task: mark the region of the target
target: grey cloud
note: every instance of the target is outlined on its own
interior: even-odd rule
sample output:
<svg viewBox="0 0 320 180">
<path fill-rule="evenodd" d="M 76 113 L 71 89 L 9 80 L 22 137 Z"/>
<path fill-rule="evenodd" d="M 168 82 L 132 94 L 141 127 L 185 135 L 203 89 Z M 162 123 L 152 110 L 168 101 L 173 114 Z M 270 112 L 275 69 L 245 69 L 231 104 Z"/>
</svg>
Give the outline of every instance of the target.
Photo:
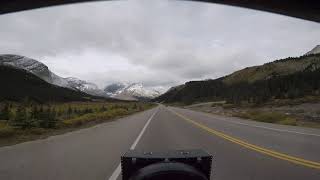
<svg viewBox="0 0 320 180">
<path fill-rule="evenodd" d="M 172 86 L 190 80 L 196 80 L 206 78 L 215 78 L 247 66 L 261 64 L 279 58 L 301 55 L 320 42 L 320 25 L 315 23 L 268 13 L 245 9 L 204 3 L 158 0 L 132 0 L 128 1 L 100 2 L 54 7 L 0 16 L 0 22 L 2 26 L 0 32 L 0 53 L 12 53 L 24 55 L 39 59 L 47 64 L 58 74 L 65 76 L 75 76 L 95 82 L 102 86 L 108 83 L 118 81 L 127 81 L 142 82 L 149 86 Z"/>
</svg>

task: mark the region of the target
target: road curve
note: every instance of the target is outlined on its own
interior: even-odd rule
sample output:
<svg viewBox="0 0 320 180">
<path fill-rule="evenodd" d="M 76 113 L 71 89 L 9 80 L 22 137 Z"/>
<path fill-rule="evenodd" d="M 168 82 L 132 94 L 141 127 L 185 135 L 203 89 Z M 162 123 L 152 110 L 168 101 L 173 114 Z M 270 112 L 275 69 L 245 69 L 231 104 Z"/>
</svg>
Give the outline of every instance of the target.
<svg viewBox="0 0 320 180">
<path fill-rule="evenodd" d="M 121 176 L 117 176 L 116 170 L 119 163 L 120 155 L 131 148 L 146 151 L 163 151 L 171 149 L 184 149 L 201 148 L 214 155 L 212 174 L 211 179 L 228 180 L 245 180 L 249 179 L 266 180 L 286 179 L 295 180 L 305 179 L 312 180 L 320 179 L 320 170 L 316 167 L 320 160 L 320 131 L 316 129 L 294 127 L 270 124 L 212 115 L 174 107 L 160 106 L 156 108 L 111 122 L 98 125 L 94 127 L 53 137 L 47 139 L 24 143 L 17 145 L 0 148 L 0 179 L 14 180 L 19 179 L 46 180 L 44 179 L 87 180 L 91 179 L 104 180 L 109 179 L 111 175 L 115 178 L 121 179 Z M 273 152 L 300 159 L 300 163 L 261 152 L 244 144 L 238 143 L 238 141 L 244 142 Z M 306 162 L 316 163 L 314 167 L 309 167 Z"/>
</svg>

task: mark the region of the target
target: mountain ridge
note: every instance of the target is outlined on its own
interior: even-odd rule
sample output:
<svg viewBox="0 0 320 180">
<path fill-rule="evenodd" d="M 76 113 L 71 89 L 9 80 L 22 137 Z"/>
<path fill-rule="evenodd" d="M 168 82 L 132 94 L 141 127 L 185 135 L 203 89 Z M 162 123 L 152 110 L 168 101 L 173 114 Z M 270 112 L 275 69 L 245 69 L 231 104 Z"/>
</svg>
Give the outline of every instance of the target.
<svg viewBox="0 0 320 180">
<path fill-rule="evenodd" d="M 107 86 L 102 90 L 96 84 L 74 77 L 61 77 L 51 71 L 48 66 L 41 62 L 37 60 L 23 56 L 19 55 L 9 54 L 2 54 L 0 57 L 0 65 L 10 66 L 25 70 L 35 75 L 49 83 L 55 85 L 86 93 L 95 96 L 108 97 L 115 98 L 121 100 L 148 100 L 159 96 L 162 92 L 159 90 L 144 87 L 141 83 L 124 83 L 120 82 L 111 84 Z"/>
<path fill-rule="evenodd" d="M 77 91 L 71 89 L 58 86 L 49 83 L 37 76 L 30 72 L 26 70 L 11 66 L 0 65 L 0 83 L 6 85 L 0 88 L 0 101 L 6 101 L 4 100 L 13 101 L 22 101 L 25 99 L 27 99 L 42 103 L 47 102 L 56 102 L 79 101 L 87 101 L 103 99 L 106 100 L 105 98 L 90 95 L 83 92 Z"/>
<path fill-rule="evenodd" d="M 0 56 L 0 65 L 12 66 L 18 68 L 26 70 L 34 74 L 49 83 L 52 84 L 63 87 L 75 90 L 77 90 L 96 96 L 103 96 L 104 98 L 104 94 L 102 90 L 100 90 L 96 84 L 82 80 L 79 79 L 74 77 L 70 77 L 64 78 L 59 76 L 54 73 L 43 63 L 37 60 L 23 56 L 19 55 L 9 54 L 3 54 L 1 55 Z"/>
<path fill-rule="evenodd" d="M 304 55 L 318 54 L 320 53 L 320 45 L 315 46 L 312 50 L 311 50 Z"/>
<path fill-rule="evenodd" d="M 117 82 L 119 83 L 114 83 L 107 85 L 104 89 L 105 93 L 106 93 L 111 97 L 119 99 L 128 100 L 146 100 L 154 98 L 160 95 L 161 93 L 160 91 L 153 89 L 144 87 L 142 83 L 125 83 Z"/>
<path fill-rule="evenodd" d="M 201 81 L 190 81 L 169 90 L 169 91 L 154 99 L 154 101 L 161 102 L 181 102 L 188 103 L 221 100 L 226 100 L 232 103 L 241 103 L 241 101 L 259 103 L 276 98 L 294 98 L 309 95 L 317 95 L 320 91 L 320 53 L 305 55 L 295 58 L 291 57 L 274 61 L 258 66 L 248 67 L 234 72 L 230 74 L 216 79 Z"/>
</svg>

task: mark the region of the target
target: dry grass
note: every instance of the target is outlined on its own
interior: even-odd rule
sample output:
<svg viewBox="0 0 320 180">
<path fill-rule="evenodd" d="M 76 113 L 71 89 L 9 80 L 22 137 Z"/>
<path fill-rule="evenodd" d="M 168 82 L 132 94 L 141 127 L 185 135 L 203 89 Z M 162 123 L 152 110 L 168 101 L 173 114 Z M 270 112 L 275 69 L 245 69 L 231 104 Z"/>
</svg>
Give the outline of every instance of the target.
<svg viewBox="0 0 320 180">
<path fill-rule="evenodd" d="M 89 108 L 93 111 L 91 113 L 81 114 L 77 115 L 77 114 L 67 117 L 68 116 L 60 116 L 57 126 L 54 128 L 43 128 L 35 127 L 24 129 L 19 128 L 10 126 L 9 121 L 0 120 L 0 146 L 19 143 L 21 142 L 47 137 L 51 135 L 59 134 L 70 131 L 85 127 L 88 127 L 98 123 L 119 118 L 128 115 L 141 111 L 149 109 L 155 106 L 154 104 L 148 103 L 131 102 L 125 103 L 81 103 L 72 102 L 74 103 L 54 104 L 49 106 L 53 106 L 59 111 L 66 111 L 70 107 L 73 109 L 85 109 Z M 102 106 L 107 110 L 101 111 Z"/>
<path fill-rule="evenodd" d="M 261 122 L 272 123 L 287 125 L 291 125 L 296 126 L 297 124 L 297 120 L 285 114 L 277 112 L 269 112 L 259 111 L 255 110 L 257 111 L 251 111 L 236 113 L 233 114 L 234 116 L 242 118 L 249 119 Z"/>
<path fill-rule="evenodd" d="M 115 118 L 133 113 L 133 111 L 131 111 L 131 112 L 125 109 L 114 109 L 116 110 L 105 111 L 107 112 L 95 113 L 91 113 L 87 114 L 77 117 L 71 119 L 65 120 L 62 122 L 64 126 L 71 127 L 75 127 L 80 126 L 86 123 L 94 121 L 103 121 Z"/>
</svg>

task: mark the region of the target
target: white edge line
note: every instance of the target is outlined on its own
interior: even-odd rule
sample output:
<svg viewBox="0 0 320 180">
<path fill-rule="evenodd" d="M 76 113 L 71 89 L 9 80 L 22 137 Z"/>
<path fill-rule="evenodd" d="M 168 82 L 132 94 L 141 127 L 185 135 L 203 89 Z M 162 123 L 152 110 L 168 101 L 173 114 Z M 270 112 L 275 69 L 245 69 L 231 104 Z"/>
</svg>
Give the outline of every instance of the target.
<svg viewBox="0 0 320 180">
<path fill-rule="evenodd" d="M 116 180 L 119 176 L 121 172 L 121 164 L 118 164 L 117 168 L 115 170 L 111 176 L 110 175 L 109 180 Z"/>
<path fill-rule="evenodd" d="M 153 118 L 157 112 L 158 110 L 157 111 L 153 113 L 151 117 L 148 119 L 147 123 L 146 123 L 138 136 L 135 141 L 130 148 L 130 150 L 134 150 L 136 146 L 140 140 L 145 131 Z"/>
<path fill-rule="evenodd" d="M 244 123 L 238 122 L 232 121 L 234 120 L 229 120 L 219 119 L 219 121 L 224 121 L 236 124 L 238 124 L 251 127 L 255 127 L 265 129 L 276 131 L 282 132 L 286 132 L 291 133 L 303 135 L 314 136 L 320 137 L 320 135 L 319 134 L 307 133 L 299 132 L 295 131 L 285 130 L 275 128 L 271 128 L 257 125 L 252 125 Z M 210 118 L 215 118 L 210 114 L 206 113 L 202 113 L 205 115 Z M 201 113 L 203 112 L 199 112 L 197 113 Z M 195 112 L 197 112 L 196 110 Z"/>
<path fill-rule="evenodd" d="M 158 111 L 158 109 L 157 109 L 148 120 L 146 124 L 145 124 L 143 128 L 136 139 L 132 145 L 131 144 L 130 150 L 134 150 L 136 146 L 140 140 L 145 131 L 153 118 Z M 112 174 L 108 179 L 109 180 L 116 180 L 119 176 L 121 172 L 121 164 L 118 164 L 117 168 L 115 170 Z"/>
</svg>

